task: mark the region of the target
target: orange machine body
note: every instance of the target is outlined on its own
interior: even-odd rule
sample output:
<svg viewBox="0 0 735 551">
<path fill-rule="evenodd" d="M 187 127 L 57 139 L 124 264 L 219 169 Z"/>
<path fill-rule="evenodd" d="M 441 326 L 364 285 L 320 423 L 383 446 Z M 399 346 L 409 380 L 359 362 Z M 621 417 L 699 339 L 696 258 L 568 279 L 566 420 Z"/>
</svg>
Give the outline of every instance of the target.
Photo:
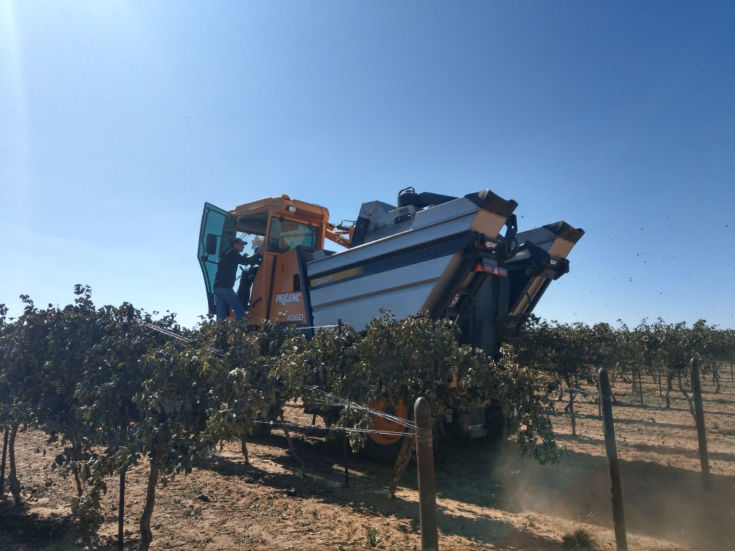
<svg viewBox="0 0 735 551">
<path fill-rule="evenodd" d="M 294 324 L 308 323 L 307 298 L 304 294 L 305 282 L 304 264 L 298 247 L 310 251 L 323 249 L 325 237 L 329 230 L 329 211 L 324 207 L 292 199 L 286 195 L 274 198 L 268 198 L 241 205 L 229 212 L 235 216 L 237 231 L 262 236 L 263 241 L 260 252 L 262 260 L 254 279 L 250 299 L 250 307 L 246 318 L 249 324 L 257 324 L 265 320 Z"/>
</svg>

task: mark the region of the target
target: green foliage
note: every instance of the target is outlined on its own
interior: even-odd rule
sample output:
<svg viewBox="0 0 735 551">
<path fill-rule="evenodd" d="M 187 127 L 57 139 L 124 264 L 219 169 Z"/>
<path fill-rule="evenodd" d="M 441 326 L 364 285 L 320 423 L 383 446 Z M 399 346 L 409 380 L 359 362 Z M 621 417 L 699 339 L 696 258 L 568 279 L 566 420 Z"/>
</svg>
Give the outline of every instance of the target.
<svg viewBox="0 0 735 551">
<path fill-rule="evenodd" d="M 496 402 L 500 404 L 504 415 L 513 421 L 517 427 L 516 440 L 523 454 L 531 454 L 542 464 L 557 462 L 562 453 L 555 441 L 552 425 L 548 413 L 550 409 L 548 396 L 539 380 L 538 373 L 520 364 L 511 345 L 502 348 L 502 360 L 501 381 L 498 385 L 498 392 L 495 396 Z"/>
<path fill-rule="evenodd" d="M 15 391 L 16 364 L 11 362 L 11 351 L 14 345 L 15 335 L 17 328 L 17 323 L 8 322 L 8 310 L 5 304 L 0 304 L 0 425 L 5 426 L 10 425 L 14 417 L 13 412 L 13 405 L 16 400 Z"/>
<path fill-rule="evenodd" d="M 376 547 L 382 540 L 376 529 L 372 527 L 368 527 L 366 531 L 366 540 L 369 547 Z"/>
<path fill-rule="evenodd" d="M 719 330 L 702 320 L 692 325 L 643 322 L 631 330 L 627 326 L 560 324 L 529 317 L 516 333 L 507 332 L 508 342 L 497 359 L 458 343 L 452 321 L 419 317 L 397 320 L 386 313 L 360 332 L 346 326 L 337 331 L 319 331 L 310 340 L 297 332 L 268 325 L 253 331 L 238 323 L 205 323 L 191 331 L 180 329 L 172 313 L 156 319 L 126 303 L 118 307 L 93 305 L 90 287 L 78 285 L 72 305 L 38 309 L 30 298 L 22 295 L 24 310 L 16 320 L 8 319 L 6 306 L 0 304 L 0 423 L 16 428 L 20 425 L 37 426 L 67 445 L 56 466 L 74 475 L 78 494 L 71 506 L 80 523 L 93 529 L 101 520 L 99 508 L 103 476 L 124 471 L 148 455 L 153 469 L 170 475 L 191 469 L 195 461 L 222 439 L 246 438 L 260 423 L 277 420 L 285 401 L 302 399 L 307 407 L 319 409 L 330 424 L 367 428 L 373 425 L 373 415 L 350 404 L 404 403 L 411 418 L 414 400 L 421 395 L 430 401 L 434 423 L 440 433 L 447 409 L 457 412 L 493 407 L 510 420 L 521 449 L 545 463 L 560 457 L 549 418 L 550 394 L 562 381 L 570 388 L 582 381 L 593 382 L 599 366 L 623 377 L 648 373 L 685 382 L 689 359 L 697 354 L 706 366 L 735 359 L 735 332 Z M 149 329 L 151 323 L 170 332 L 167 336 Z M 365 437 L 352 436 L 351 443 L 357 449 Z"/>
<path fill-rule="evenodd" d="M 404 403 L 411 419 L 413 402 L 421 395 L 431 403 L 433 421 L 439 427 L 447 409 L 460 412 L 493 404 L 522 428 L 518 440 L 524 452 L 530 453 L 543 462 L 554 461 L 559 455 L 547 413 L 546 396 L 537 390 L 538 383 L 533 374 L 509 357 L 501 363 L 496 362 L 482 351 L 458 344 L 453 324 L 448 320 L 432 320 L 426 316 L 397 320 L 388 313 L 370 323 L 365 332 L 358 333 L 346 326 L 342 332 L 319 332 L 311 341 L 298 336 L 287 343 L 276 370 L 289 384 L 293 396 L 304 396 L 306 401 L 317 405 L 322 395 L 309 392 L 308 385 L 314 385 L 327 392 L 357 404 Z M 373 422 L 372 415 L 353 407 L 331 408 L 325 405 L 322 411 L 329 420 L 343 426 L 370 428 Z M 354 450 L 364 445 L 365 434 L 352 434 L 349 439 Z"/>
<path fill-rule="evenodd" d="M 611 330 L 606 324 L 598 324 L 593 329 L 581 323 L 563 324 L 542 320 L 534 316 L 529 316 L 519 331 L 510 341 L 514 348 L 516 360 L 521 364 L 534 369 L 548 372 L 571 384 L 575 378 L 591 380 L 593 375 L 593 367 L 609 363 L 609 356 L 614 348 Z"/>
<path fill-rule="evenodd" d="M 100 489 L 94 486 L 91 491 L 83 493 L 81 496 L 72 497 L 71 506 L 72 513 L 77 520 L 82 529 L 90 533 L 95 533 L 100 527 L 104 521 L 104 516 L 100 501 Z"/>
<path fill-rule="evenodd" d="M 4 329 L 3 359 L 0 376 L 0 386 L 2 386 L 2 414 L 5 422 L 11 425 L 25 424 L 30 425 L 35 424 L 41 393 L 47 391 L 39 386 L 45 359 L 42 347 L 38 344 L 44 342 L 46 333 L 46 319 L 49 315 L 47 311 L 39 311 L 28 296 L 20 295 L 25 306 L 23 313 L 16 322 Z"/>
<path fill-rule="evenodd" d="M 563 324 L 545 321 L 531 316 L 520 325 L 520 330 L 509 336 L 508 341 L 512 343 L 516 361 L 520 364 L 548 374 L 550 390 L 563 381 L 572 388 L 579 381 L 595 382 L 595 371 L 601 367 L 607 367 L 612 377 L 639 379 L 644 372 L 667 380 L 667 388 L 671 388 L 671 381 L 676 378 L 684 392 L 691 358 L 698 357 L 705 361 L 705 365 L 716 366 L 717 361 L 730 362 L 735 359 L 735 333 L 731 330 L 720 330 L 701 319 L 690 327 L 684 323 L 668 324 L 659 319 L 650 324 L 645 320 L 631 330 L 624 324 L 614 329 L 607 324 L 597 324 L 591 327 L 584 324 Z"/>
<path fill-rule="evenodd" d="M 562 548 L 564 549 L 584 551 L 594 551 L 596 548 L 596 542 L 589 534 L 589 533 L 582 529 L 578 529 L 571 534 L 564 535 L 562 539 Z"/>
<path fill-rule="evenodd" d="M 150 376 L 149 365 L 143 361 L 145 356 L 152 348 L 163 345 L 167 338 L 148 329 L 144 324 L 152 321 L 150 316 L 138 310 L 127 302 L 119 307 L 106 306 L 98 310 L 96 318 L 98 338 L 84 362 L 82 378 L 85 383 L 77 386 L 76 395 L 82 404 L 80 408 L 83 421 L 93 435 L 94 442 L 105 447 L 105 461 L 101 462 L 97 471 L 100 476 L 124 469 L 136 463 L 139 455 L 144 451 L 141 440 L 134 437 L 142 420 L 140 411 L 133 399 L 140 390 L 144 381 Z M 170 319 L 158 320 L 159 324 L 170 324 Z"/>
<path fill-rule="evenodd" d="M 195 460 L 210 449 L 213 443 L 201 438 L 206 428 L 211 397 L 209 373 L 204 369 L 200 352 L 185 342 L 172 340 L 148 352 L 143 358 L 144 368 L 148 376 L 132 400 L 139 411 L 140 421 L 136 424 L 135 437 L 139 449 L 147 451 L 153 455 L 160 454 L 162 470 L 167 473 L 190 472 Z"/>
<path fill-rule="evenodd" d="M 255 432 L 257 422 L 274 421 L 279 414 L 284 400 L 283 385 L 276 377 L 280 349 L 286 339 L 282 333 L 274 333 L 274 329 L 264 327 L 257 331 L 250 331 L 242 324 L 208 323 L 201 328 L 196 339 L 199 353 L 203 359 L 202 370 L 208 379 L 210 404 L 207 414 L 207 436 L 211 444 L 220 440 L 241 439 Z"/>
</svg>

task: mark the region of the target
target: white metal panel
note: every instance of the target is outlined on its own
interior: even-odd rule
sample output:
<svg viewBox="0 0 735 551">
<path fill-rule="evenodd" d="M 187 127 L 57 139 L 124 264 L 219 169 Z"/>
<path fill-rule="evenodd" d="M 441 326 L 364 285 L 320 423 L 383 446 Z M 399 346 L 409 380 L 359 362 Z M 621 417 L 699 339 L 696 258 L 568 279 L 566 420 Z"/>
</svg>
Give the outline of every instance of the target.
<svg viewBox="0 0 735 551">
<path fill-rule="evenodd" d="M 410 230 L 375 241 L 369 242 L 354 248 L 341 251 L 325 258 L 311 261 L 307 263 L 307 275 L 312 278 L 324 272 L 334 270 L 346 265 L 365 262 L 369 259 L 403 249 L 460 233 L 469 230 L 476 213 L 460 218 L 447 220 L 443 223 L 424 227 L 417 230 Z"/>
<path fill-rule="evenodd" d="M 386 307 L 399 319 L 417 314 L 421 308 L 426 298 L 432 290 L 434 283 L 420 286 L 354 300 L 319 309 L 314 308 L 313 313 L 314 325 L 329 325 L 341 320 L 359 330 L 363 329 L 371 320 L 380 316 L 380 306 Z"/>
<path fill-rule="evenodd" d="M 412 228 L 417 229 L 441 223 L 455 219 L 474 215 L 480 209 L 478 205 L 463 197 L 417 212 L 413 220 Z"/>
<path fill-rule="evenodd" d="M 337 301 L 350 300 L 363 295 L 370 294 L 376 295 L 373 301 L 383 306 L 392 308 L 391 299 L 386 298 L 386 291 L 397 288 L 406 289 L 420 282 L 431 280 L 435 282 L 442 274 L 453 254 L 414 264 L 374 274 L 359 277 L 342 282 L 337 282 L 320 288 L 312 289 L 310 293 L 310 299 L 313 311 Z M 428 297 L 430 290 L 418 306 L 415 313 L 421 308 Z"/>
</svg>

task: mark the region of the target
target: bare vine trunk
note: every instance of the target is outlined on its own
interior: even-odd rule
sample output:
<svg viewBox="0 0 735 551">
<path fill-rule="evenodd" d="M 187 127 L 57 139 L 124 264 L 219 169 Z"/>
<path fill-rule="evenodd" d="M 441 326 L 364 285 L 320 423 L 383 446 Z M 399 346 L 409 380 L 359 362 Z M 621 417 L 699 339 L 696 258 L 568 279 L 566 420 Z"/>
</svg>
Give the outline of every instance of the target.
<svg viewBox="0 0 735 551">
<path fill-rule="evenodd" d="M 344 469 L 344 487 L 349 487 L 349 442 L 348 438 L 345 433 L 342 438 L 343 442 Z"/>
<path fill-rule="evenodd" d="M 4 430 L 3 446 L 2 455 L 2 459 L 0 467 L 0 499 L 2 499 L 4 495 L 4 490 L 5 472 L 7 453 L 9 434 L 9 427 L 5 425 Z"/>
<path fill-rule="evenodd" d="M 243 435 L 241 438 L 241 451 L 244 457 L 244 460 L 246 465 L 250 465 L 249 460 L 249 455 L 248 453 L 246 437 Z"/>
<path fill-rule="evenodd" d="M 287 441 L 289 448 L 290 456 L 299 463 L 302 474 L 305 476 L 306 474 L 305 464 L 298 455 L 295 450 L 294 444 L 288 429 L 284 424 L 283 428 Z M 280 417 L 282 423 L 286 422 L 282 413 Z"/>
<path fill-rule="evenodd" d="M 574 403 L 576 391 L 573 388 L 572 382 L 568 377 L 565 381 L 567 385 L 569 393 L 569 402 L 565 408 L 565 412 L 569 412 L 571 420 L 572 436 L 577 436 L 576 431 L 576 419 Z"/>
<path fill-rule="evenodd" d="M 659 396 L 662 397 L 663 397 L 662 379 L 662 375 L 659 371 L 657 379 L 658 380 Z"/>
<path fill-rule="evenodd" d="M 20 505 L 22 503 L 21 492 L 21 485 L 17 476 L 15 456 L 15 442 L 19 426 L 17 423 L 10 426 L 10 433 L 8 441 L 9 470 L 8 477 L 8 484 L 16 506 Z"/>
<path fill-rule="evenodd" d="M 577 437 L 576 428 L 576 422 L 575 405 L 574 403 L 575 399 L 575 395 L 572 391 L 570 394 L 569 408 L 571 424 L 572 432 L 572 436 Z"/>
<path fill-rule="evenodd" d="M 682 382 L 681 371 L 677 375 L 677 380 L 679 389 L 686 399 L 691 413 L 694 418 L 695 415 L 695 405 L 693 399 L 684 387 Z"/>
<path fill-rule="evenodd" d="M 391 483 L 390 486 L 389 491 L 391 499 L 395 497 L 395 492 L 401 477 L 409 463 L 414 451 L 414 442 L 412 437 L 405 434 L 402 438 L 402 444 L 394 465 Z"/>
<path fill-rule="evenodd" d="M 673 374 L 671 370 L 672 369 L 668 369 L 666 379 L 667 381 L 665 399 L 666 405 L 666 409 L 670 409 L 671 405 L 670 404 L 670 393 L 673 389 Z"/>
<path fill-rule="evenodd" d="M 77 497 L 81 497 L 83 493 L 83 490 L 81 482 L 79 475 L 79 471 L 78 466 L 75 461 L 74 465 L 73 472 L 75 483 L 77 493 Z"/>
<path fill-rule="evenodd" d="M 146 500 L 144 510 L 140 522 L 140 532 L 141 536 L 140 551 L 147 551 L 153 538 L 150 523 L 155 503 L 155 494 L 163 458 L 163 453 L 158 444 L 154 443 L 152 447 L 151 454 L 150 470 L 146 495 Z"/>
</svg>

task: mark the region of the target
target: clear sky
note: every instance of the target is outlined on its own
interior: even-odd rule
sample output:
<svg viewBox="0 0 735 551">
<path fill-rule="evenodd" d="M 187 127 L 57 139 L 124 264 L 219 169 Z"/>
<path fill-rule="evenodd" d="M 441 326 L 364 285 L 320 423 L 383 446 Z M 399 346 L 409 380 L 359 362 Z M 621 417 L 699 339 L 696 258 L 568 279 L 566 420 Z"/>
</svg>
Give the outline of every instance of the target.
<svg viewBox="0 0 735 551">
<path fill-rule="evenodd" d="M 517 202 L 520 230 L 562 219 L 588 232 L 571 255 L 571 272 L 551 286 L 536 311 L 546 319 L 638 323 L 643 317 L 692 322 L 702 317 L 723 327 L 735 327 L 735 6 L 732 1 L 563 2 L 246 1 L 0 0 L 0 301 L 20 312 L 19 293 L 29 293 L 38 304 L 68 304 L 75 283 L 88 283 L 98 304 L 130 301 L 146 310 L 175 311 L 184 325 L 193 325 L 207 307 L 196 248 L 202 205 L 206 200 L 227 209 L 244 202 L 283 193 L 328 207 L 334 221 L 355 219 L 362 201 L 394 202 L 401 187 L 459 196 L 486 188 Z"/>
</svg>

